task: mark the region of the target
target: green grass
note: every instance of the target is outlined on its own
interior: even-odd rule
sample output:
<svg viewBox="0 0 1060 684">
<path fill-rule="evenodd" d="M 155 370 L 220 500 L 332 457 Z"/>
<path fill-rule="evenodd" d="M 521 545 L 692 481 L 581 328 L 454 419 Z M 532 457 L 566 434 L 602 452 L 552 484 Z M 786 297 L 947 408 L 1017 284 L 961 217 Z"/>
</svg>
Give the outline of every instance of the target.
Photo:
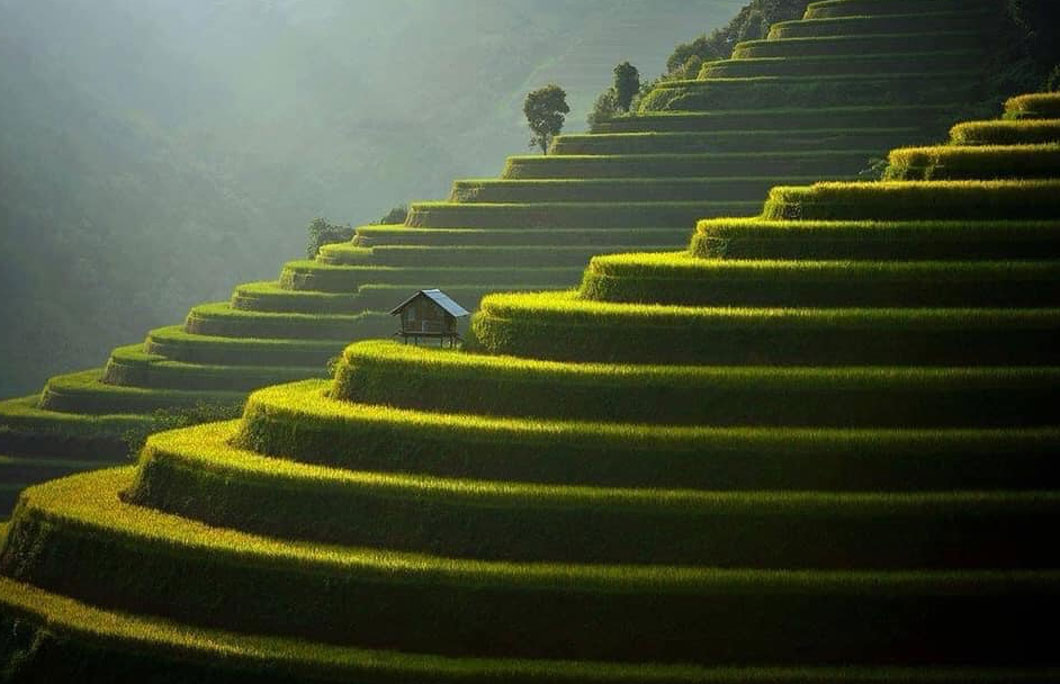
<svg viewBox="0 0 1060 684">
<path fill-rule="evenodd" d="M 763 219 L 841 220 L 977 220 L 1050 219 L 1060 215 L 1060 180 L 985 180 L 981 181 L 964 181 L 832 183 L 825 182 L 803 187 L 776 187 L 771 190 L 763 210 Z"/>
<path fill-rule="evenodd" d="M 777 39 L 745 41 L 737 44 L 732 55 L 733 59 L 776 57 L 825 56 L 837 57 L 853 55 L 911 53 L 923 52 L 927 48 L 940 51 L 950 51 L 982 48 L 982 34 L 977 31 L 939 31 L 880 35 L 860 35 Z"/>
<path fill-rule="evenodd" d="M 981 121 L 961 123 L 956 125 L 951 129 L 950 136 L 953 142 L 960 145 L 1034 145 L 1060 142 L 1060 120 L 1051 120 L 1022 119 L 1018 120 Z"/>
<path fill-rule="evenodd" d="M 440 202 L 418 202 L 411 205 L 407 225 L 414 227 L 445 228 L 512 228 L 521 227 L 531 229 L 554 228 L 559 229 L 596 228 L 675 227 L 692 224 L 700 217 L 751 213 L 759 206 L 757 202 L 700 201 L 694 202 L 578 203 L 479 204 L 472 205 Z"/>
<path fill-rule="evenodd" d="M 119 415 L 88 415 L 80 413 L 64 413 L 45 410 L 39 407 L 40 395 L 0 400 L 0 441 L 5 451 L 20 453 L 30 451 L 44 455 L 57 456 L 66 453 L 77 459 L 89 458 L 95 452 L 102 458 L 124 455 L 123 451 L 117 455 L 104 448 L 103 444 L 119 438 L 123 432 L 141 427 L 147 418 L 141 416 Z M 56 449 L 38 449 L 31 446 L 19 446 L 18 442 L 32 436 L 44 440 L 53 439 L 58 445 Z M 67 443 L 75 441 L 99 442 L 96 447 L 88 447 L 84 452 L 71 449 L 67 453 Z"/>
<path fill-rule="evenodd" d="M 678 347 L 671 356 L 652 356 L 650 365 L 595 363 L 565 363 L 478 354 L 439 353 L 380 340 L 351 345 L 337 367 L 333 397 L 365 404 L 396 406 L 415 410 L 589 421 L 618 421 L 645 425 L 930 427 L 1044 425 L 1055 423 L 1057 368 L 937 368 L 845 367 L 781 368 L 765 365 L 726 367 L 678 365 L 684 357 Z M 630 348 L 636 329 L 601 335 L 620 338 Z M 562 330 L 551 330 L 553 339 L 572 336 Z M 563 349 L 553 356 L 572 356 Z"/>
<path fill-rule="evenodd" d="M 1021 95 L 1009 99 L 1005 104 L 1005 118 L 1012 119 L 1060 119 L 1060 93 L 1041 93 Z"/>
<path fill-rule="evenodd" d="M 319 263 L 335 265 L 355 265 L 372 263 L 372 250 L 355 245 L 351 242 L 322 245 L 316 259 Z"/>
<path fill-rule="evenodd" d="M 695 491 L 683 489 L 597 487 L 446 478 L 424 475 L 348 471 L 269 458 L 228 446 L 239 425 L 229 422 L 153 436 L 144 449 L 136 482 L 126 495 L 128 502 L 210 524 L 283 538 L 493 560 L 700 565 L 751 568 L 843 568 L 854 564 L 861 569 L 1052 567 L 1060 553 L 1040 541 L 1040 527 L 1060 522 L 1060 492 L 856 493 Z M 257 513 L 271 507 L 289 514 L 262 518 Z M 956 560 L 943 549 L 953 545 L 965 550 Z M 364 520 L 388 520 L 386 525 L 364 525 Z M 552 531 L 565 530 L 559 539 Z"/>
<path fill-rule="evenodd" d="M 695 411 L 670 398 L 691 396 L 693 382 L 674 373 L 670 389 L 663 390 L 665 369 L 615 369 L 640 376 L 642 387 L 629 382 L 629 395 L 662 397 L 668 410 L 676 405 L 690 426 L 647 425 L 646 419 L 669 420 L 661 411 L 643 410 L 628 423 L 603 417 L 599 422 L 577 421 L 564 414 L 552 419 L 419 411 L 329 399 L 330 383 L 309 381 L 259 390 L 249 397 L 235 445 L 263 455 L 361 471 L 412 473 L 445 477 L 608 486 L 722 490 L 866 491 L 1024 490 L 1054 487 L 1059 473 L 1051 466 L 1060 438 L 1056 428 L 946 430 L 818 428 L 710 427 L 696 421 Z M 595 385 L 613 396 L 622 389 L 622 382 L 608 383 L 584 369 L 567 368 L 568 375 L 553 375 L 551 381 L 566 387 Z M 520 382 L 503 380 L 495 386 L 521 387 Z M 464 373 L 461 378 L 476 377 L 471 386 L 482 386 L 481 377 Z"/>
<path fill-rule="evenodd" d="M 375 311 L 385 313 L 408 297 L 413 288 L 405 285 L 367 285 L 360 288 L 355 295 L 338 295 L 284 290 L 275 284 L 261 283 L 248 290 L 239 287 L 231 303 L 233 308 L 250 311 L 319 313 Z M 498 290 L 494 285 L 455 285 L 446 285 L 445 292 L 464 304 L 474 304 L 486 293 Z M 506 284 L 505 290 L 541 290 L 542 286 L 533 284 Z M 426 289 L 431 283 L 426 283 L 423 287 L 414 289 Z M 607 251 L 598 249 L 594 252 Z"/>
<path fill-rule="evenodd" d="M 285 289 L 277 282 L 253 282 L 241 284 L 237 286 L 229 303 L 232 308 L 250 311 L 275 312 L 338 313 L 358 312 L 362 310 L 358 302 L 359 297 L 357 293 L 334 293 L 310 291 L 298 291 Z"/>
<path fill-rule="evenodd" d="M 812 261 L 734 260 L 700 259 L 683 252 L 610 255 L 595 257 L 586 272 L 579 293 L 581 297 L 598 301 L 671 304 L 699 306 L 907 307 L 1040 307 L 1060 305 L 1060 264 L 1054 261 Z"/>
<path fill-rule="evenodd" d="M 192 406 L 202 402 L 230 405 L 241 404 L 245 398 L 245 392 L 219 390 L 205 391 L 196 391 L 123 386 L 107 384 L 101 381 L 103 370 L 93 369 L 49 378 L 41 396 L 40 408 L 47 411 L 97 415 L 124 414 L 148 414 L 158 409 Z"/>
<path fill-rule="evenodd" d="M 906 14 L 888 14 L 873 16 L 851 16 L 779 22 L 772 25 L 767 39 L 776 40 L 787 38 L 824 37 L 855 34 L 860 35 L 871 35 L 905 33 L 919 33 L 929 31 L 985 31 L 997 18 L 997 12 L 985 12 L 982 5 L 970 11 L 967 7 L 955 11 L 921 12 Z"/>
<path fill-rule="evenodd" d="M 328 360 L 338 354 L 349 341 L 339 342 L 335 341 L 272 339 L 245 337 L 237 338 L 199 335 L 186 332 L 180 325 L 151 330 L 144 347 L 146 352 L 163 356 L 171 360 L 195 364 L 223 365 L 324 367 Z"/>
<path fill-rule="evenodd" d="M 823 56 L 817 55 L 805 57 L 766 57 L 722 60 L 705 63 L 699 75 L 699 79 L 722 78 L 741 78 L 761 76 L 780 76 L 862 74 L 884 72 L 915 72 L 933 69 L 948 71 L 967 67 L 982 60 L 982 50 L 905 52 L 890 54 L 872 54 L 837 58 L 831 55 Z"/>
<path fill-rule="evenodd" d="M 283 313 L 248 311 L 232 308 L 227 301 L 197 305 L 190 310 L 184 326 L 188 333 L 210 336 L 318 340 L 349 340 L 359 337 L 377 335 L 382 321 L 376 316 L 358 313 L 344 315 L 338 314 Z"/>
<path fill-rule="evenodd" d="M 892 146 L 881 143 L 877 149 L 862 145 L 852 149 L 844 144 L 843 133 L 832 131 L 820 131 L 820 135 L 809 139 L 770 142 L 770 137 L 751 132 L 730 135 L 732 147 L 741 148 L 763 143 L 772 152 L 718 152 L 703 154 L 694 151 L 698 145 L 707 149 L 723 149 L 727 142 L 723 136 L 676 133 L 620 134 L 594 134 L 562 144 L 563 153 L 546 156 L 509 157 L 504 176 L 510 178 L 558 178 L 566 176 L 609 178 L 673 173 L 684 175 L 715 176 L 775 183 L 785 177 L 805 177 L 807 173 L 818 176 L 855 174 L 866 167 L 869 159 L 880 154 L 880 150 Z M 661 148 L 679 150 L 680 154 L 658 154 L 652 151 Z M 824 144 L 835 144 L 839 151 L 813 149 Z M 897 135 L 886 133 L 888 140 L 897 140 Z"/>
<path fill-rule="evenodd" d="M 442 247 L 477 246 L 540 247 L 553 245 L 602 247 L 639 245 L 679 244 L 688 237 L 687 227 L 667 228 L 564 230 L 489 229 L 431 229 L 364 226 L 357 229 L 357 239 L 372 247 L 389 246 L 419 246 Z"/>
<path fill-rule="evenodd" d="M 1060 142 L 1050 144 L 964 147 L 942 146 L 897 149 L 890 153 L 888 167 L 884 175 L 884 180 L 949 180 L 972 179 L 1036 179 L 1055 178 L 1060 176 Z"/>
<path fill-rule="evenodd" d="M 375 262 L 381 266 L 409 268 L 420 266 L 436 266 L 442 268 L 466 267 L 471 268 L 493 268 L 506 267 L 517 269 L 582 267 L 594 254 L 633 250 L 634 245 L 595 245 L 569 246 L 557 240 L 555 244 L 543 246 L 440 246 L 394 245 L 374 247 Z M 678 240 L 662 241 L 649 245 L 649 249 L 669 249 L 687 242 L 687 230 Z M 536 279 L 531 271 L 528 281 L 532 282 Z"/>
<path fill-rule="evenodd" d="M 405 285 L 411 290 L 427 287 L 443 287 L 449 284 L 467 284 L 476 282 L 501 286 L 508 283 L 519 284 L 536 284 L 546 288 L 576 283 L 581 269 L 573 266 L 521 268 L 503 267 L 455 267 L 449 266 L 405 267 L 383 266 L 331 266 L 309 261 L 296 261 L 285 264 L 279 283 L 282 288 L 294 291 L 312 291 L 338 293 L 355 293 L 368 284 Z"/>
<path fill-rule="evenodd" d="M 260 367 L 243 365 L 235 366 L 192 364 L 173 361 L 161 356 L 144 352 L 142 344 L 114 349 L 102 376 L 104 382 L 115 385 L 156 389 L 171 389 L 201 391 L 226 391 L 245 392 L 267 385 L 320 376 L 326 373 L 326 369 L 319 365 L 304 367 Z"/>
<path fill-rule="evenodd" d="M 937 104 L 968 98 L 977 71 L 920 72 L 856 75 L 738 78 L 663 82 L 641 101 L 640 113 L 663 110 L 744 109 L 762 108 L 778 101 L 792 107 L 829 106 L 848 106 Z"/>
<path fill-rule="evenodd" d="M 543 682 L 620 684 L 643 683 L 672 684 L 872 684 L 900 681 L 910 684 L 1043 684 L 1053 682 L 1060 674 L 1053 670 L 942 668 L 871 668 L 849 667 L 786 668 L 707 668 L 589 662 L 467 658 L 457 659 L 428 655 L 364 649 L 198 628 L 158 619 L 103 610 L 0 577 L 0 601 L 6 624 L 15 619 L 26 641 L 40 645 L 37 657 L 23 658 L 23 667 L 45 681 L 97 682 L 86 672 L 108 672 L 99 684 L 133 684 L 168 677 L 175 681 L 223 681 L 235 684 L 293 684 L 297 682 L 356 682 L 387 684 L 402 680 L 427 683 L 526 684 Z"/>
<path fill-rule="evenodd" d="M 698 256 L 708 258 L 753 259 L 855 259 L 884 260 L 1039 259 L 1060 257 L 1060 223 L 1052 221 L 785 221 L 750 218 L 746 219 L 713 219 L 700 221 L 692 240 L 691 251 Z"/>
<path fill-rule="evenodd" d="M 367 285 L 361 287 L 346 310 L 387 313 L 404 300 L 417 289 L 426 289 L 435 283 L 426 283 L 416 289 L 406 285 Z M 261 296 L 235 302 L 236 308 L 248 310 L 282 311 L 288 308 L 293 311 L 313 311 L 312 307 L 305 305 L 300 296 L 302 293 L 288 291 L 278 288 L 272 293 L 261 293 Z M 473 284 L 468 285 L 452 284 L 445 284 L 445 292 L 470 311 L 476 308 L 479 300 L 484 296 L 499 289 L 497 285 Z M 536 291 L 547 289 L 539 284 L 521 284 L 516 283 L 503 285 L 504 291 Z M 566 289 L 570 283 L 557 287 L 557 289 Z M 586 262 L 587 257 L 582 259 L 582 263 Z M 593 252 L 607 251 L 598 249 Z"/>
<path fill-rule="evenodd" d="M 115 470 L 72 477 L 27 490 L 15 514 L 0 564 L 9 578 L 107 610 L 143 612 L 195 626 L 347 644 L 463 656 L 643 660 L 664 663 L 819 663 L 831 657 L 864 664 L 889 663 L 895 647 L 929 644 L 931 655 L 920 664 L 952 662 L 981 665 L 1011 662 L 1014 653 L 1044 654 L 1026 667 L 1042 661 L 1052 640 L 1031 617 L 1060 604 L 1060 574 L 1050 571 L 809 571 L 499 562 L 454 559 L 393 551 L 292 543 L 204 525 L 120 502 L 119 493 L 130 484 L 131 471 Z M 719 625 L 725 625 L 726 640 L 710 639 Z"/>
<path fill-rule="evenodd" d="M 551 202 L 603 203 L 626 202 L 691 202 L 708 200 L 751 201 L 759 199 L 772 180 L 768 178 L 750 178 L 746 179 L 701 177 L 636 178 L 567 178 L 540 179 L 472 179 L 455 181 L 449 198 L 450 202 L 465 203 Z"/>
<path fill-rule="evenodd" d="M 646 305 L 624 305 L 580 300 L 572 293 L 493 295 L 482 300 L 480 311 L 472 320 L 469 345 L 490 352 L 568 361 L 649 362 L 663 359 L 676 364 L 851 365 L 1049 365 L 1060 361 L 1060 351 L 1053 351 L 1060 324 L 1060 309 L 774 309 L 704 308 Z"/>
<path fill-rule="evenodd" d="M 923 123 L 945 115 L 949 108 L 945 105 L 928 106 L 779 108 L 774 106 L 757 110 L 686 112 L 668 112 L 618 117 L 593 126 L 593 133 L 670 132 L 713 132 L 759 130 L 765 131 L 790 129 L 793 133 L 804 129 L 827 128 L 855 133 L 854 129 L 873 129 L 879 127 L 881 117 L 886 113 L 887 126 L 910 127 L 910 133 L 916 133 Z M 561 135 L 554 140 L 555 146 L 564 142 L 566 137 Z"/>
</svg>

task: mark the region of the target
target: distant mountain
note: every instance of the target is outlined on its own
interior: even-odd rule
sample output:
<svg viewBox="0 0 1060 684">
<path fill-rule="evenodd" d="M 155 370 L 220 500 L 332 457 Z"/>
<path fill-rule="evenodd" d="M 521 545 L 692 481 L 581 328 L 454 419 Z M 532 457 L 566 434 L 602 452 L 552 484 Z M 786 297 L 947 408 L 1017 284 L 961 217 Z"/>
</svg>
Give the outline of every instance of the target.
<svg viewBox="0 0 1060 684">
<path fill-rule="evenodd" d="M 5 256 L 0 303 L 0 394 L 35 390 L 46 376 L 64 369 L 101 363 L 111 345 L 134 341 L 147 327 L 176 321 L 192 302 L 225 297 L 234 282 L 273 277 L 279 264 L 304 249 L 304 226 L 316 215 L 354 223 L 371 220 L 399 202 L 445 196 L 451 177 L 497 174 L 504 156 L 527 146 L 520 106 L 526 91 L 552 80 L 568 88 L 573 108 L 567 129 L 579 129 L 596 94 L 608 85 L 613 64 L 628 58 L 648 77 L 660 72 L 673 45 L 726 22 L 743 0 L 453 0 L 426 2 L 415 0 L 223 0 L 192 2 L 173 0 L 0 0 L 0 252 Z"/>
</svg>

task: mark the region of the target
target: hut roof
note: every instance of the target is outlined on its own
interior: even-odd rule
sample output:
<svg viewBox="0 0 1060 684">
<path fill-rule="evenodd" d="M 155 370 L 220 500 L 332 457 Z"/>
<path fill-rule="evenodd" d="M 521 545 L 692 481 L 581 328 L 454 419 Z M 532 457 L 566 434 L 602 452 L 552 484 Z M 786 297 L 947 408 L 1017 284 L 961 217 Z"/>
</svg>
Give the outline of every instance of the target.
<svg viewBox="0 0 1060 684">
<path fill-rule="evenodd" d="M 411 302 L 422 295 L 428 298 L 438 305 L 451 315 L 458 318 L 471 314 L 438 288 L 419 291 L 404 301 L 390 312 L 391 315 L 397 315 Z"/>
</svg>

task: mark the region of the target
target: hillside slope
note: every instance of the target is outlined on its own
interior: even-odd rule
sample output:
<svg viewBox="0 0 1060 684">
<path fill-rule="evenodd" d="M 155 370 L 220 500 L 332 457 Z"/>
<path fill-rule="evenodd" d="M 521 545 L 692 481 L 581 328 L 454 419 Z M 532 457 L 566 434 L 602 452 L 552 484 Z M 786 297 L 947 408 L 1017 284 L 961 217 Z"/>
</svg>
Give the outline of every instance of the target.
<svg viewBox="0 0 1060 684">
<path fill-rule="evenodd" d="M 511 156 L 500 177 L 455 181 L 447 202 L 414 202 L 405 226 L 362 226 L 351 243 L 326 246 L 315 260 L 286 263 L 276 280 L 238 285 L 229 301 L 195 306 L 182 325 L 150 330 L 145 343 L 116 348 L 104 369 L 53 377 L 39 396 L 0 403 L 0 450 L 22 463 L 47 454 L 69 458 L 120 456 L 118 429 L 151 422 L 150 412 L 207 402 L 237 404 L 249 390 L 276 382 L 326 375 L 325 365 L 352 339 L 389 335 L 394 328 L 385 312 L 416 289 L 441 287 L 470 309 L 488 291 L 562 289 L 576 285 L 586 259 L 598 253 L 681 247 L 693 222 L 704 215 L 752 215 L 762 194 L 773 185 L 855 177 L 888 148 L 902 141 L 926 140 L 949 125 L 951 113 L 982 97 L 978 66 L 992 42 L 998 3 L 985 0 L 938 9 L 938 0 L 925 0 L 896 15 L 885 2 L 857 6 L 858 15 L 847 19 L 827 17 L 782 24 L 770 39 L 742 43 L 733 59 L 710 64 L 700 81 L 666 81 L 645 99 L 643 114 L 602 123 L 592 134 L 567 134 L 556 139 L 551 156 Z M 27 471 L 3 478 L 15 490 Z M 822 36 L 784 37 L 799 30 Z"/>
<path fill-rule="evenodd" d="M 348 346 L 332 381 L 305 381 L 253 393 L 241 419 L 152 436 L 138 466 L 78 475 L 26 490 L 0 549 L 0 601 L 9 626 L 3 654 L 29 680 L 129 681 L 158 676 L 209 681 L 821 683 L 1056 682 L 1060 671 L 1053 633 L 1037 618 L 1060 607 L 1060 553 L 1047 540 L 1060 519 L 1060 480 L 1051 465 L 1059 446 L 1060 302 L 1060 94 L 1014 98 L 1006 119 L 955 126 L 948 144 L 894 150 L 884 182 L 830 182 L 773 188 L 759 217 L 704 219 L 687 251 L 596 256 L 577 292 L 489 295 L 473 322 L 472 350 L 444 352 L 373 340 Z"/>
</svg>

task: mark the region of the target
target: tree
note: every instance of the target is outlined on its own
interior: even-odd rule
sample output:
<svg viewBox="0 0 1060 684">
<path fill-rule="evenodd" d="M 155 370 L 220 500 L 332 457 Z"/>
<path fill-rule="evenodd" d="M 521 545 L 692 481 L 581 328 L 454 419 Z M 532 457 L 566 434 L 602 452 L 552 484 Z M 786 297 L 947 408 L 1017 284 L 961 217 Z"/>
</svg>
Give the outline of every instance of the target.
<svg viewBox="0 0 1060 684">
<path fill-rule="evenodd" d="M 395 207 L 394 207 L 378 221 L 374 223 L 378 225 L 389 225 L 404 224 L 407 219 L 408 211 L 408 207 L 405 205 L 400 205 Z"/>
<path fill-rule="evenodd" d="M 623 111 L 628 112 L 633 99 L 640 87 L 640 78 L 638 69 L 626 61 L 614 67 L 614 78 L 613 87 L 615 94 L 617 107 Z"/>
<path fill-rule="evenodd" d="M 307 228 L 308 239 L 307 244 L 307 257 L 311 259 L 316 257 L 321 247 L 327 244 L 333 244 L 352 240 L 356 231 L 349 224 L 341 225 L 329 223 L 326 219 L 318 217 L 311 222 Z"/>
<path fill-rule="evenodd" d="M 587 117 L 587 121 L 590 127 L 594 127 L 598 124 L 606 122 L 615 116 L 618 110 L 616 94 L 613 88 L 609 88 L 597 97 L 594 103 L 593 109 Z"/>
<path fill-rule="evenodd" d="M 566 101 L 566 92 L 554 83 L 528 93 L 524 105 L 524 110 L 532 135 L 529 143 L 530 147 L 539 146 L 545 155 L 553 138 L 561 132 L 566 115 L 571 111 Z"/>
</svg>

